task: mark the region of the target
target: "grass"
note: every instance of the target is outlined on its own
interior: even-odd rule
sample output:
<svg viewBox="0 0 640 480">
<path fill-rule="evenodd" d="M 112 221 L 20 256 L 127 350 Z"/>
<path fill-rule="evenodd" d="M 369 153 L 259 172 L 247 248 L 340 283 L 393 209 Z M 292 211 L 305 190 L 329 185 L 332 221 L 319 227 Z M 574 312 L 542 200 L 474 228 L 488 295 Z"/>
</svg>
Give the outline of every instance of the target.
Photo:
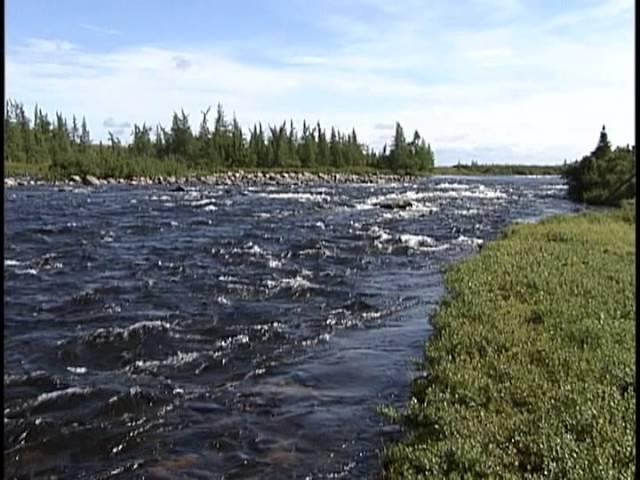
<svg viewBox="0 0 640 480">
<path fill-rule="evenodd" d="M 542 165 L 526 165 L 490 164 L 488 165 L 470 165 L 448 166 L 436 166 L 432 174 L 439 175 L 469 175 L 473 176 L 478 175 L 536 175 L 560 175 L 563 171 L 562 165 L 552 165 L 548 166 Z"/>
<path fill-rule="evenodd" d="M 387 409 L 387 413 L 408 428 L 408 438 L 385 449 L 383 478 L 470 478 L 591 479 L 634 478 L 635 460 L 635 200 L 611 211 L 552 217 L 538 223 L 508 227 L 501 239 L 486 245 L 480 254 L 452 267 L 445 278 L 450 292 L 432 319 L 437 332 L 427 344 L 424 365 L 425 375 L 414 382 L 411 400 L 403 413 Z"/>
<path fill-rule="evenodd" d="M 45 163 L 28 163 L 6 162 L 4 164 L 4 173 L 5 177 L 16 177 L 31 176 L 37 178 L 48 178 L 49 174 L 49 164 Z"/>
</svg>

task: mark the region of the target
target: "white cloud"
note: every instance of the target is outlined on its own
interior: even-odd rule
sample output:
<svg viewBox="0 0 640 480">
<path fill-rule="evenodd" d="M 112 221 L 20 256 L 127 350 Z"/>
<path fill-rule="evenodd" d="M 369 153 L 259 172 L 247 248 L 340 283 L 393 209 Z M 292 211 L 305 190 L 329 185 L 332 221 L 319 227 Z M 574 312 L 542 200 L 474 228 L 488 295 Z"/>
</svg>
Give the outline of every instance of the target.
<svg viewBox="0 0 640 480">
<path fill-rule="evenodd" d="M 633 14 L 634 4 L 633 0 L 605 0 L 600 3 L 590 6 L 572 11 L 560 14 L 550 19 L 545 26 L 547 28 L 562 28 L 588 22 L 606 21 L 612 18 L 625 14 Z"/>
<path fill-rule="evenodd" d="M 634 142 L 634 74 L 633 25 L 628 16 L 628 2 L 612 0 L 584 12 L 548 18 L 542 27 L 537 22 L 527 23 L 526 5 L 516 0 L 470 0 L 471 7 L 492 13 L 494 25 L 476 29 L 456 24 L 440 27 L 449 14 L 440 3 L 421 9 L 422 2 L 392 3 L 379 0 L 358 0 L 383 14 L 384 20 L 349 22 L 349 16 L 322 16 L 316 20 L 340 40 L 337 47 L 318 47 L 312 52 L 301 48 L 266 45 L 262 50 L 272 63 L 257 63 L 234 57 L 232 50 L 209 46 L 161 48 L 138 45 L 98 53 L 61 40 L 33 39 L 9 49 L 6 61 L 7 96 L 23 101 L 28 108 L 38 101 L 45 111 L 86 116 L 94 138 L 106 138 L 105 119 L 134 123 L 169 124 L 172 111 L 184 108 L 196 129 L 201 110 L 222 101 L 229 117 L 235 112 L 245 127 L 257 122 L 279 123 L 292 117 L 299 126 L 303 119 L 345 129 L 356 128 L 360 139 L 379 147 L 393 135 L 393 129 L 381 129 L 400 120 L 409 136 L 416 128 L 449 163 L 458 155 L 484 161 L 520 161 L 554 163 L 577 157 L 592 149 L 602 122 L 607 124 L 613 143 L 621 144 Z M 589 29 L 594 11 L 607 7 L 609 17 L 624 23 L 613 30 Z M 560 21 L 581 27 L 585 32 L 578 36 L 547 27 Z M 521 20 L 500 24 L 499 19 L 515 17 Z"/>
<path fill-rule="evenodd" d="M 291 65 L 325 65 L 329 63 L 328 59 L 324 57 L 312 56 L 295 56 L 297 57 L 285 58 L 284 63 Z"/>
<path fill-rule="evenodd" d="M 82 23 L 84 24 L 80 24 L 80 28 L 104 35 L 113 36 L 122 36 L 123 34 L 121 31 L 114 29 L 102 27 L 87 23 Z"/>
</svg>

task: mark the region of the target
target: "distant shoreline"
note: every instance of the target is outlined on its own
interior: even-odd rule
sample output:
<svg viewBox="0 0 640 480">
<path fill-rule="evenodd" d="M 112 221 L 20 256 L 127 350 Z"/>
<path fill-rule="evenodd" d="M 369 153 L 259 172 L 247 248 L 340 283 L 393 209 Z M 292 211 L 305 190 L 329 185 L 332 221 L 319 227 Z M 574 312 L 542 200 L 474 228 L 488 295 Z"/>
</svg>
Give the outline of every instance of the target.
<svg viewBox="0 0 640 480">
<path fill-rule="evenodd" d="M 93 185 L 122 184 L 139 185 L 162 184 L 176 185 L 193 184 L 230 185 L 238 183 L 265 184 L 301 184 L 320 181 L 330 183 L 366 183 L 409 182 L 419 178 L 431 176 L 556 176 L 562 173 L 559 167 L 533 166 L 510 166 L 506 165 L 462 167 L 435 167 L 434 171 L 428 174 L 404 173 L 394 173 L 382 171 L 363 171 L 359 172 L 341 171 L 279 170 L 230 170 L 203 174 L 140 176 L 121 178 L 101 178 L 90 175 L 71 175 L 65 178 L 52 178 L 45 173 L 33 171 L 22 171 L 17 174 L 10 164 L 5 164 L 4 184 L 9 187 L 33 185 L 51 185 L 80 184 Z"/>
<path fill-rule="evenodd" d="M 357 183 L 377 184 L 393 182 L 409 182 L 422 176 L 372 173 L 363 174 L 335 173 L 285 172 L 256 172 L 230 171 L 228 172 L 205 175 L 173 176 L 157 176 L 122 178 L 99 178 L 89 175 L 84 176 L 73 175 L 65 179 L 44 179 L 33 176 L 21 176 L 5 177 L 4 183 L 6 187 L 12 187 L 34 185 L 78 185 L 93 186 L 122 184 L 131 185 L 167 185 L 172 186 L 197 185 L 228 186 L 240 184 L 245 185 L 256 185 L 260 184 L 275 185 L 288 185 L 293 186 L 321 182 L 340 184 Z"/>
</svg>

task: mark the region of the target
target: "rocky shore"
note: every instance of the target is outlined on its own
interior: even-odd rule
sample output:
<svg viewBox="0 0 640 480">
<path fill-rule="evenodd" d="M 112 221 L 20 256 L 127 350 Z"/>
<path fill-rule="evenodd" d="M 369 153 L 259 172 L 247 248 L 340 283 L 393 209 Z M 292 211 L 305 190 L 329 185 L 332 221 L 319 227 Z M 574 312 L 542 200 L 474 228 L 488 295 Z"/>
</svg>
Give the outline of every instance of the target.
<svg viewBox="0 0 640 480">
<path fill-rule="evenodd" d="M 405 175 L 394 175 L 374 173 L 361 174 L 339 173 L 282 172 L 250 172 L 237 171 L 215 174 L 184 177 L 166 176 L 144 177 L 136 177 L 129 179 L 119 179 L 111 178 L 101 179 L 90 175 L 84 176 L 74 175 L 65 180 L 46 181 L 28 177 L 8 177 L 3 180 L 6 187 L 13 187 L 31 185 L 77 185 L 96 186 L 112 184 L 143 185 L 170 185 L 176 187 L 188 185 L 210 185 L 214 186 L 249 185 L 300 185 L 314 183 L 333 183 L 337 184 L 358 183 L 376 184 L 394 182 L 408 182 L 413 180 L 417 177 Z"/>
</svg>

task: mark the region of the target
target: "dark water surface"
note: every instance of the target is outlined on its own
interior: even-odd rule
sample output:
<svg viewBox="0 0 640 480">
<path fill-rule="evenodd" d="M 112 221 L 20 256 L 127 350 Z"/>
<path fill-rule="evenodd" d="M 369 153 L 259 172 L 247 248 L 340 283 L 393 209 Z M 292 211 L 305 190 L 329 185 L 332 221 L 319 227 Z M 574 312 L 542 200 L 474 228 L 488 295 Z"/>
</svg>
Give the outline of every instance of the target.
<svg viewBox="0 0 640 480">
<path fill-rule="evenodd" d="M 402 405 L 407 399 L 413 359 L 420 358 L 431 329 L 427 319 L 443 293 L 442 266 L 471 253 L 508 223 L 572 210 L 559 177 L 438 177 L 404 185 L 311 185 L 303 187 L 189 187 L 187 192 L 171 192 L 168 186 L 104 186 L 59 193 L 52 185 L 5 189 L 4 446 L 5 478 L 229 478 L 373 478 L 379 471 L 381 446 L 393 433 L 376 411 L 378 404 Z M 413 208 L 389 211 L 376 203 L 412 199 Z"/>
</svg>

